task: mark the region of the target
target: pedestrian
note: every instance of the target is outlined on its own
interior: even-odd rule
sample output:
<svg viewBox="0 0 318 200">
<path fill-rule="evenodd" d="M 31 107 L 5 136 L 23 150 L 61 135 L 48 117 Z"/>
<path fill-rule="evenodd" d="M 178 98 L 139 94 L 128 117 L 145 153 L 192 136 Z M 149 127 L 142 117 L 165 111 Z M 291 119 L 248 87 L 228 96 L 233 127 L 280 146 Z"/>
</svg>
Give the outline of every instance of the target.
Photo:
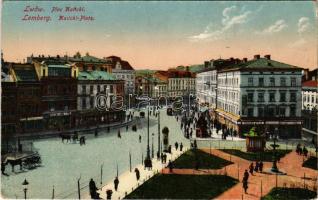
<svg viewBox="0 0 318 200">
<path fill-rule="evenodd" d="M 176 119 L 178 123 L 178 116 L 176 116 Z"/>
<path fill-rule="evenodd" d="M 178 142 L 175 142 L 175 146 L 177 152 L 178 149 Z"/>
<path fill-rule="evenodd" d="M 95 133 L 94 134 L 96 138 L 98 135 L 98 126 L 95 130 Z"/>
<path fill-rule="evenodd" d="M 141 135 L 139 135 L 139 143 L 141 143 Z"/>
<path fill-rule="evenodd" d="M 115 191 L 117 191 L 119 183 L 119 182 L 117 175 L 114 181 L 114 185 Z"/>
<path fill-rule="evenodd" d="M 304 145 L 303 149 L 303 153 L 305 157 L 307 157 L 308 151 L 306 147 Z"/>
<path fill-rule="evenodd" d="M 93 179 L 91 177 L 90 183 L 89 181 L 89 185 L 90 195 L 92 199 L 96 199 L 97 193 L 96 191 L 98 190 L 95 183 Z"/>
<path fill-rule="evenodd" d="M 106 191 L 106 195 L 108 200 L 110 200 L 113 192 L 111 192 L 113 191 L 109 189 L 107 190 Z"/>
<path fill-rule="evenodd" d="M 262 173 L 263 167 L 263 162 L 261 160 L 259 164 L 259 169 L 260 173 Z"/>
<path fill-rule="evenodd" d="M 171 153 L 171 145 L 169 145 L 168 149 L 168 153 L 172 154 Z"/>
<path fill-rule="evenodd" d="M 126 125 L 126 133 L 128 131 L 129 127 L 130 126 Z"/>
<path fill-rule="evenodd" d="M 140 172 L 137 167 L 136 169 L 135 167 L 136 178 L 138 182 L 140 178 Z"/>
<path fill-rule="evenodd" d="M 161 161 L 163 164 L 164 155 L 161 151 Z"/>
<path fill-rule="evenodd" d="M 193 129 L 191 127 L 190 132 L 190 137 L 192 138 L 193 133 Z"/>
<path fill-rule="evenodd" d="M 254 171 L 257 172 L 258 172 L 259 166 L 259 162 L 257 160 L 255 166 Z"/>
<path fill-rule="evenodd" d="M 180 151 L 182 151 L 183 147 L 182 141 L 180 144 Z"/>
<path fill-rule="evenodd" d="M 253 174 L 254 167 L 253 162 L 252 162 L 249 167 L 249 171 L 252 176 Z"/>
<path fill-rule="evenodd" d="M 170 159 L 168 164 L 169 170 L 169 172 L 172 173 L 173 169 L 172 163 Z"/>
<path fill-rule="evenodd" d="M 118 131 L 118 138 L 121 138 L 120 128 Z"/>
<path fill-rule="evenodd" d="M 2 175 L 5 175 L 5 165 L 7 165 L 3 162 L 1 162 L 1 169 Z"/>
<path fill-rule="evenodd" d="M 300 152 L 301 147 L 299 142 L 296 147 L 296 152 L 299 156 Z"/>
<path fill-rule="evenodd" d="M 248 181 L 244 176 L 242 183 L 243 181 L 243 187 L 246 195 L 247 193 L 248 185 Z"/>
<path fill-rule="evenodd" d="M 245 177 L 248 181 L 249 175 L 249 174 L 247 170 L 245 170 L 244 175 L 244 179 Z"/>
</svg>

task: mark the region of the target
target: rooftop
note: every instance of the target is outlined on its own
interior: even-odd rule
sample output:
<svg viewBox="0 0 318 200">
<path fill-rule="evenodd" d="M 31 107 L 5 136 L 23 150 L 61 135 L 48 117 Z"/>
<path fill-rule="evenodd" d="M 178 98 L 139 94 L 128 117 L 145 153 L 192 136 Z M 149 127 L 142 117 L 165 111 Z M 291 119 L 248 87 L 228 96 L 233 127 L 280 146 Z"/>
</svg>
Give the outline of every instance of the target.
<svg viewBox="0 0 318 200">
<path fill-rule="evenodd" d="M 95 70 L 96 71 L 85 71 L 79 72 L 78 79 L 79 80 L 117 80 L 113 75 L 107 72 L 103 71 L 99 71 Z"/>
<path fill-rule="evenodd" d="M 318 81 L 312 80 L 308 81 L 302 83 L 302 87 L 312 87 L 317 88 L 318 86 Z"/>
</svg>

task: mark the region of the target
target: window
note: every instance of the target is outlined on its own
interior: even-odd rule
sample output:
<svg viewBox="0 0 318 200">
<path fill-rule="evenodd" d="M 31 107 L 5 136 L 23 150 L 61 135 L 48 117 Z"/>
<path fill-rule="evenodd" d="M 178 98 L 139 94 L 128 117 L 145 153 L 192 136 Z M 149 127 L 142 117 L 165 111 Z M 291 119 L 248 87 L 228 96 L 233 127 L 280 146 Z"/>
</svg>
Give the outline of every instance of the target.
<svg viewBox="0 0 318 200">
<path fill-rule="evenodd" d="M 292 117 L 296 116 L 296 107 L 293 105 L 291 105 L 290 110 L 290 116 Z"/>
<path fill-rule="evenodd" d="M 90 94 L 94 94 L 93 93 L 94 86 L 92 85 L 90 85 Z"/>
<path fill-rule="evenodd" d="M 258 117 L 264 117 L 264 108 L 260 107 L 258 109 Z"/>
<path fill-rule="evenodd" d="M 94 97 L 90 97 L 90 104 L 91 108 L 94 108 Z"/>
<path fill-rule="evenodd" d="M 97 93 L 100 93 L 100 85 L 97 85 Z"/>
<path fill-rule="evenodd" d="M 253 86 L 253 77 L 249 77 L 248 80 L 248 86 Z"/>
<path fill-rule="evenodd" d="M 262 92 L 258 93 L 258 102 L 264 102 L 264 94 L 265 93 Z"/>
<path fill-rule="evenodd" d="M 110 93 L 113 93 L 113 85 L 110 85 Z"/>
<path fill-rule="evenodd" d="M 270 86 L 275 86 L 275 78 L 274 77 L 270 77 Z"/>
<path fill-rule="evenodd" d="M 279 115 L 283 117 L 285 116 L 285 111 L 286 111 L 285 107 L 280 107 L 279 110 Z"/>
<path fill-rule="evenodd" d="M 259 85 L 260 87 L 264 86 L 264 78 L 259 78 Z"/>
<path fill-rule="evenodd" d="M 312 96 L 312 103 L 316 102 L 314 100 L 314 96 Z"/>
<path fill-rule="evenodd" d="M 82 94 L 86 94 L 86 85 L 82 85 Z"/>
<path fill-rule="evenodd" d="M 266 116 L 271 117 L 273 117 L 276 113 L 275 107 L 268 107 L 268 109 L 266 109 Z"/>
<path fill-rule="evenodd" d="M 291 86 L 296 86 L 296 79 L 297 78 L 293 77 L 291 79 Z"/>
<path fill-rule="evenodd" d="M 294 92 L 290 93 L 290 102 L 296 102 L 296 94 L 297 93 Z"/>
<path fill-rule="evenodd" d="M 284 92 L 280 92 L 280 102 L 285 102 L 286 100 L 286 93 Z"/>
<path fill-rule="evenodd" d="M 254 97 L 253 93 L 248 93 L 248 102 L 253 102 L 254 100 L 253 99 L 253 95 Z"/>
<path fill-rule="evenodd" d="M 248 117 L 253 117 L 254 116 L 254 112 L 253 114 L 254 110 L 253 108 L 248 108 Z"/>
<path fill-rule="evenodd" d="M 285 77 L 281 77 L 280 80 L 280 85 L 282 86 L 286 86 L 286 78 Z"/>
<path fill-rule="evenodd" d="M 269 102 L 275 102 L 275 93 L 274 92 L 270 92 L 269 95 Z"/>
<path fill-rule="evenodd" d="M 42 72 L 42 76 L 45 76 L 45 69 L 43 69 Z"/>
<path fill-rule="evenodd" d="M 82 109 L 85 109 L 86 107 L 86 98 L 83 98 L 82 101 Z"/>
</svg>

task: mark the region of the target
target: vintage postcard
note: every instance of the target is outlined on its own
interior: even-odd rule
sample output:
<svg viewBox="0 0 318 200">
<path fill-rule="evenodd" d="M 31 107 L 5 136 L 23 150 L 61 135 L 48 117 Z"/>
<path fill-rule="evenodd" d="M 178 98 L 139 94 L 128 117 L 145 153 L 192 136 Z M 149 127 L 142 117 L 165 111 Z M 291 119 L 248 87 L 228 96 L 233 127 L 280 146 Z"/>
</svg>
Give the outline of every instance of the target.
<svg viewBox="0 0 318 200">
<path fill-rule="evenodd" d="M 317 1 L 27 1 L 15 1 L 3 0 L 1 4 L 1 199 L 225 199 L 278 199 L 317 199 L 317 110 L 318 101 L 317 68 L 318 22 Z"/>
</svg>

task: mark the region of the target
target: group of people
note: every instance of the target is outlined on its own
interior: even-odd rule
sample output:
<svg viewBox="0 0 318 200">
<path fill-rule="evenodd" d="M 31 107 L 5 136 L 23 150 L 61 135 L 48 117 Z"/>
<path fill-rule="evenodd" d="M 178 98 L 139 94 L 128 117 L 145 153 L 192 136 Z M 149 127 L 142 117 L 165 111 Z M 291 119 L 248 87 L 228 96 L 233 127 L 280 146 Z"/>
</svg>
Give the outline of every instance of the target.
<svg viewBox="0 0 318 200">
<path fill-rule="evenodd" d="M 302 149 L 301 147 L 302 146 L 298 143 L 296 147 L 296 153 L 299 155 L 305 155 L 303 156 L 307 157 L 308 151 L 306 147 L 304 145 Z"/>
<path fill-rule="evenodd" d="M 253 162 L 251 163 L 249 167 L 249 171 L 251 174 L 252 176 L 254 171 L 256 172 L 258 172 L 262 173 L 263 171 L 263 162 L 261 161 L 256 161 L 255 166 L 254 166 Z"/>
<path fill-rule="evenodd" d="M 257 161 L 254 167 L 254 163 L 252 162 L 249 167 L 249 171 L 248 173 L 248 170 L 245 170 L 243 177 L 242 184 L 243 182 L 243 188 L 245 192 L 246 193 L 247 193 L 248 185 L 248 183 L 249 173 L 252 175 L 253 175 L 253 172 L 258 172 L 262 173 L 263 171 L 263 162 L 261 161 Z"/>
<path fill-rule="evenodd" d="M 178 142 L 175 142 L 175 148 L 177 151 L 179 146 Z M 183 145 L 181 141 L 180 146 L 180 151 L 184 150 L 183 149 Z"/>
</svg>

